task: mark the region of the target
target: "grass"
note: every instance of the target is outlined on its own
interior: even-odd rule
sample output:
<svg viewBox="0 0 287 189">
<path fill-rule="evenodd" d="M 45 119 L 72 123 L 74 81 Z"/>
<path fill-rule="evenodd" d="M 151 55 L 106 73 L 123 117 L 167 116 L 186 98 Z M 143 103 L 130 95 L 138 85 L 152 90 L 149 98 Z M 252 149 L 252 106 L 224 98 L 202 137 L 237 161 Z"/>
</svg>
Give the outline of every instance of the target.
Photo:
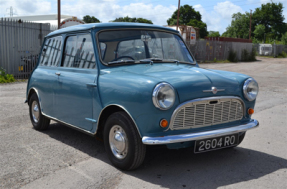
<svg viewBox="0 0 287 189">
<path fill-rule="evenodd" d="M 6 70 L 4 70 L 1 66 L 0 69 L 0 83 L 10 83 L 15 82 L 15 79 L 13 75 L 11 74 L 6 74 Z"/>
</svg>

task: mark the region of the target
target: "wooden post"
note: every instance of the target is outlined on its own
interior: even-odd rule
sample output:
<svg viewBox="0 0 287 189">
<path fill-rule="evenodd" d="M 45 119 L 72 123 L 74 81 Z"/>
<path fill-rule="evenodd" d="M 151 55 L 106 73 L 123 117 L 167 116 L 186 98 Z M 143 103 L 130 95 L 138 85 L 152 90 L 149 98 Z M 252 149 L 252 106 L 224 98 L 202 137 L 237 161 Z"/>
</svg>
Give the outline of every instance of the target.
<svg viewBox="0 0 287 189">
<path fill-rule="evenodd" d="M 61 6 L 60 0 L 58 0 L 58 29 L 60 29 L 61 15 L 61 11 L 60 4 Z"/>
<path fill-rule="evenodd" d="M 177 20 L 177 25 L 176 30 L 178 30 L 178 28 L 179 22 L 178 24 L 179 20 L 179 14 L 180 4 L 180 0 L 178 2 L 178 7 Z"/>
<path fill-rule="evenodd" d="M 251 24 L 252 14 L 252 10 L 250 10 L 250 23 L 249 36 L 249 41 L 251 38 Z"/>
</svg>

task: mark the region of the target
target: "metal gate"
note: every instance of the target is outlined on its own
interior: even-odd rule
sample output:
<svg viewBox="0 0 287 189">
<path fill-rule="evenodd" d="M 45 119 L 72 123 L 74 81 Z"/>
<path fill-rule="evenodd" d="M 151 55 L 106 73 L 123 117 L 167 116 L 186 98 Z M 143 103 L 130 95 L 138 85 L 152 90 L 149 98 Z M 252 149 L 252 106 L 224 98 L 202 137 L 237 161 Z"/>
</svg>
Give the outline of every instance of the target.
<svg viewBox="0 0 287 189">
<path fill-rule="evenodd" d="M 0 21 L 0 67 L 4 68 L 8 74 L 13 74 L 16 79 L 24 79 L 28 78 L 31 72 L 34 68 L 36 64 L 38 59 L 38 55 L 40 51 L 44 37 L 45 36 L 52 31 L 50 24 L 34 23 L 28 22 L 24 22 L 20 20 L 11 20 L 3 18 Z"/>
</svg>

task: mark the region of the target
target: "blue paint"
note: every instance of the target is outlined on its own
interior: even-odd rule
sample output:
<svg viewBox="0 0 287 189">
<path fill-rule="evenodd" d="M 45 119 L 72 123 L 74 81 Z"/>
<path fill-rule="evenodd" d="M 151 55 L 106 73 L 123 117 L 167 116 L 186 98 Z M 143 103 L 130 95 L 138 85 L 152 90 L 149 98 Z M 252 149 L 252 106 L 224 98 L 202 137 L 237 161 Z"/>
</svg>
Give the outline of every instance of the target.
<svg viewBox="0 0 287 189">
<path fill-rule="evenodd" d="M 96 57 L 97 69 L 83 69 L 59 67 L 60 63 L 55 67 L 50 67 L 38 66 L 33 72 L 28 82 L 27 89 L 27 97 L 30 88 L 35 87 L 38 91 L 42 110 L 45 114 L 88 131 L 93 132 L 97 131 L 97 119 L 99 123 L 100 113 L 105 107 L 114 104 L 124 107 L 135 121 L 141 136 L 163 136 L 196 132 L 228 127 L 248 122 L 251 119 L 248 116 L 239 121 L 206 127 L 201 128 L 169 131 L 165 131 L 159 125 L 160 120 L 164 118 L 170 121 L 171 116 L 176 107 L 182 103 L 194 99 L 215 96 L 236 96 L 241 98 L 245 103 L 247 115 L 248 108 L 254 108 L 255 101 L 249 102 L 244 97 L 242 88 L 244 82 L 249 76 L 238 73 L 198 68 L 198 65 L 169 63 L 139 64 L 115 66 L 108 66 L 104 65 L 100 62 L 99 55 L 97 48 L 96 33 L 104 29 L 131 28 L 143 28 L 154 29 L 177 33 L 179 33 L 172 29 L 164 27 L 146 24 L 116 23 L 103 23 L 101 24 L 90 24 L 73 26 L 52 32 L 46 37 L 57 35 L 62 35 L 64 40 L 67 32 L 71 32 L 90 31 L 95 48 L 94 53 Z M 152 93 L 155 86 L 161 82 L 166 82 L 172 85 L 176 91 L 176 96 L 174 105 L 168 110 L 160 110 L 155 107 L 152 101 Z M 204 90 L 210 90 L 212 86 L 221 89 L 226 89 L 215 94 L 202 91 Z M 60 76 L 55 75 L 55 72 L 61 72 Z M 177 148 L 173 144 L 171 148 Z"/>
</svg>

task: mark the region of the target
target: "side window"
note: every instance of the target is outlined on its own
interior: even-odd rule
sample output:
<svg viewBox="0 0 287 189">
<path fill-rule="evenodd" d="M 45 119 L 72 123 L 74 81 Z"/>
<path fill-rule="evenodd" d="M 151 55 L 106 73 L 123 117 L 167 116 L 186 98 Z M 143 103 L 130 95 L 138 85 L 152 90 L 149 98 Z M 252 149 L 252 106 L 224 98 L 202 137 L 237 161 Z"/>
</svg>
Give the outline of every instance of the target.
<svg viewBox="0 0 287 189">
<path fill-rule="evenodd" d="M 92 40 L 90 34 L 86 34 L 82 35 L 74 36 L 69 36 L 66 41 L 64 55 L 63 63 L 62 67 L 69 67 L 87 69 L 92 69 L 96 68 L 95 59 Z"/>
<path fill-rule="evenodd" d="M 47 66 L 57 66 L 58 63 L 60 58 L 61 50 L 62 37 L 61 36 L 57 36 L 46 40 L 46 41 L 43 48 L 40 60 L 40 65 Z"/>
</svg>

